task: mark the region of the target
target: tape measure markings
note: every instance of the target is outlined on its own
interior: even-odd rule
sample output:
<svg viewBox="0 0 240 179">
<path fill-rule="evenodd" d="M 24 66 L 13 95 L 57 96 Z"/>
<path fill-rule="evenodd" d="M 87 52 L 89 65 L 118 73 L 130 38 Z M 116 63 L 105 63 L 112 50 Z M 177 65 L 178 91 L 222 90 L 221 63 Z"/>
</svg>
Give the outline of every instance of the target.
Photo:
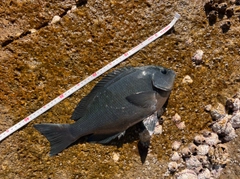
<svg viewBox="0 0 240 179">
<path fill-rule="evenodd" d="M 1 141 L 10 135 L 14 132 L 22 127 L 52 107 L 63 100 L 76 91 L 84 86 L 88 83 L 107 71 L 118 64 L 144 47 L 168 31 L 176 22 L 180 17 L 181 16 L 177 13 L 176 12 L 174 19 L 168 25 L 158 32 L 151 36 L 146 40 L 142 42 L 133 48 L 116 59 L 100 69 L 89 76 L 85 79 L 74 86 L 65 92 L 61 94 L 56 98 L 51 101 L 36 111 L 19 122 L 2 133 L 0 135 L 0 141 Z"/>
</svg>

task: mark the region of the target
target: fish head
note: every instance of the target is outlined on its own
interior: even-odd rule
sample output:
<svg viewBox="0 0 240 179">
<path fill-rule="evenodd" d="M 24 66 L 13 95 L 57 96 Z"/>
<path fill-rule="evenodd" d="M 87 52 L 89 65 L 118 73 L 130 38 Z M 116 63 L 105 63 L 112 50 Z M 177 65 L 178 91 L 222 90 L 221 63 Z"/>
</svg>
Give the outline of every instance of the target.
<svg viewBox="0 0 240 179">
<path fill-rule="evenodd" d="M 176 75 L 174 71 L 170 69 L 165 68 L 160 66 L 157 66 L 152 74 L 152 83 L 155 88 L 165 91 L 171 91 L 173 87 L 174 82 Z"/>
</svg>

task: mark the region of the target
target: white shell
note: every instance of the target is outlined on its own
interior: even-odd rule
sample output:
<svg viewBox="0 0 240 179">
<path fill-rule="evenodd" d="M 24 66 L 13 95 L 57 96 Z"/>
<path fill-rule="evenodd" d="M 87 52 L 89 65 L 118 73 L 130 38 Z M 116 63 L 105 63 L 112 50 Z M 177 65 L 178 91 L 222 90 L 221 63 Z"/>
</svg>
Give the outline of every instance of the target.
<svg viewBox="0 0 240 179">
<path fill-rule="evenodd" d="M 205 139 L 203 135 L 196 135 L 194 138 L 194 142 L 199 145 L 199 144 L 203 144 L 205 141 Z"/>
<path fill-rule="evenodd" d="M 200 155 L 204 155 L 208 154 L 209 149 L 209 145 L 203 144 L 201 146 L 200 144 L 197 148 L 197 154 Z"/>
<path fill-rule="evenodd" d="M 181 151 L 182 157 L 186 158 L 191 156 L 191 152 L 188 147 L 184 147 L 184 149 L 183 147 Z"/>
<path fill-rule="evenodd" d="M 173 161 L 177 161 L 181 159 L 180 154 L 179 156 L 178 152 L 175 151 L 172 156 L 171 159 Z"/>
<path fill-rule="evenodd" d="M 188 146 L 189 149 L 192 154 L 196 154 L 197 152 L 197 147 L 194 143 L 190 143 Z"/>
<path fill-rule="evenodd" d="M 232 140 L 237 136 L 235 130 L 233 129 L 234 130 L 230 130 L 232 131 L 223 138 L 225 142 L 228 142 Z"/>
<path fill-rule="evenodd" d="M 239 111 L 240 111 L 240 99 L 236 98 L 234 100 L 233 106 L 233 110 L 234 112 Z"/>
<path fill-rule="evenodd" d="M 188 84 L 193 83 L 193 82 L 192 78 L 188 75 L 187 75 L 183 78 L 182 83 L 187 83 Z"/>
<path fill-rule="evenodd" d="M 214 146 L 221 142 L 219 139 L 218 135 L 216 133 L 212 132 L 211 131 L 211 135 L 209 137 L 205 137 L 205 143 L 211 146 Z"/>
<path fill-rule="evenodd" d="M 202 165 L 202 167 L 207 168 L 209 168 L 211 164 L 210 163 L 209 158 L 208 160 L 208 156 L 204 155 L 205 156 L 201 155 L 198 155 L 196 156 L 199 161 Z"/>
<path fill-rule="evenodd" d="M 171 172 L 176 172 L 178 168 L 178 164 L 175 162 L 170 162 L 168 165 L 168 170 Z"/>
<path fill-rule="evenodd" d="M 238 111 L 235 113 L 234 113 L 230 120 L 230 124 L 231 122 L 232 127 L 236 129 L 236 128 L 240 128 L 240 112 Z"/>
<path fill-rule="evenodd" d="M 180 172 L 176 174 L 176 178 L 179 179 L 198 179 L 197 175 L 193 170 L 185 169 Z"/>
<path fill-rule="evenodd" d="M 213 165 L 218 166 L 219 164 L 219 166 L 227 164 L 229 161 L 229 155 L 227 147 L 223 144 L 218 144 L 215 148 L 211 147 L 210 147 L 208 155 L 210 160 Z"/>
<path fill-rule="evenodd" d="M 56 16 L 55 15 L 50 23 L 51 24 L 53 24 L 59 21 L 60 21 L 61 17 L 57 15 Z"/>
<path fill-rule="evenodd" d="M 202 61 L 203 51 L 201 50 L 197 50 L 192 58 L 192 61 L 195 62 L 196 65 L 199 65 Z"/>
<path fill-rule="evenodd" d="M 202 164 L 201 163 L 196 156 L 191 156 L 191 157 L 186 159 L 186 164 L 188 169 L 190 169 L 194 170 L 200 167 L 202 167 Z"/>
<path fill-rule="evenodd" d="M 202 170 L 198 175 L 198 179 L 210 179 L 211 177 L 211 171 L 210 173 L 209 169 L 205 168 L 203 169 Z"/>
<path fill-rule="evenodd" d="M 181 118 L 179 114 L 177 113 L 172 117 L 172 121 L 175 123 L 180 123 L 181 122 Z"/>
<path fill-rule="evenodd" d="M 181 142 L 179 141 L 174 141 L 172 145 L 172 149 L 174 150 L 178 150 L 180 148 L 181 144 Z"/>
<path fill-rule="evenodd" d="M 162 131 L 162 125 L 159 124 L 159 122 L 157 122 L 155 127 L 154 130 L 154 134 L 158 135 L 161 134 L 162 134 L 163 129 Z"/>
<path fill-rule="evenodd" d="M 232 126 L 228 125 L 231 123 L 228 123 L 228 119 L 229 120 L 231 116 L 230 115 L 226 115 L 224 118 L 217 122 L 212 125 L 212 130 L 218 134 L 221 134 L 226 135 L 231 132 L 232 128 Z"/>
<path fill-rule="evenodd" d="M 211 136 L 211 131 L 210 131 L 206 129 L 205 129 L 201 131 L 201 133 L 204 137 L 208 137 Z"/>
<path fill-rule="evenodd" d="M 219 178 L 221 174 L 221 172 L 223 169 L 223 167 L 221 166 L 216 166 L 212 171 L 211 169 L 211 173 L 214 177 L 215 178 Z"/>
<path fill-rule="evenodd" d="M 186 126 L 185 127 L 185 122 L 183 121 L 184 122 L 176 123 L 177 128 L 181 130 L 183 130 Z"/>
</svg>

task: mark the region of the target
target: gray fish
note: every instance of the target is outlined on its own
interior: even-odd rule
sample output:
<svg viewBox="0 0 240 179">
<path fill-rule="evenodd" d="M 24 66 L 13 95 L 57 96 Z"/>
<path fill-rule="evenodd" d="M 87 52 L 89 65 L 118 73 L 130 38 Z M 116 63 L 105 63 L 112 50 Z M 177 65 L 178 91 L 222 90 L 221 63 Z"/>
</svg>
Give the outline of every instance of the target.
<svg viewBox="0 0 240 179">
<path fill-rule="evenodd" d="M 149 133 L 151 135 L 157 121 L 157 112 L 161 111 L 171 92 L 175 78 L 175 72 L 160 66 L 146 66 L 142 67 L 126 67 L 112 72 L 102 79 L 92 90 L 87 96 L 83 98 L 77 106 L 71 118 L 77 122 L 70 124 L 38 124 L 33 126 L 49 140 L 51 147 L 50 156 L 55 155 L 63 150 L 83 136 L 88 136 L 88 141 L 103 143 L 108 143 L 114 138 L 122 136 L 126 129 L 142 121 Z"/>
</svg>

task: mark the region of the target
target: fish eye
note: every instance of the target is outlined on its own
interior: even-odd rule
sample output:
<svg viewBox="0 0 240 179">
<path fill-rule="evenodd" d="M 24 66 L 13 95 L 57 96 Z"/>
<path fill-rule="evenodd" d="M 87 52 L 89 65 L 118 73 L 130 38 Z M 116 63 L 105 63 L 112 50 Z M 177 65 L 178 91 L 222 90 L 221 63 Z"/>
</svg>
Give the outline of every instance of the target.
<svg viewBox="0 0 240 179">
<path fill-rule="evenodd" d="M 166 74 L 167 72 L 166 68 L 165 70 L 164 68 L 161 72 L 163 73 L 161 74 Z"/>
</svg>

